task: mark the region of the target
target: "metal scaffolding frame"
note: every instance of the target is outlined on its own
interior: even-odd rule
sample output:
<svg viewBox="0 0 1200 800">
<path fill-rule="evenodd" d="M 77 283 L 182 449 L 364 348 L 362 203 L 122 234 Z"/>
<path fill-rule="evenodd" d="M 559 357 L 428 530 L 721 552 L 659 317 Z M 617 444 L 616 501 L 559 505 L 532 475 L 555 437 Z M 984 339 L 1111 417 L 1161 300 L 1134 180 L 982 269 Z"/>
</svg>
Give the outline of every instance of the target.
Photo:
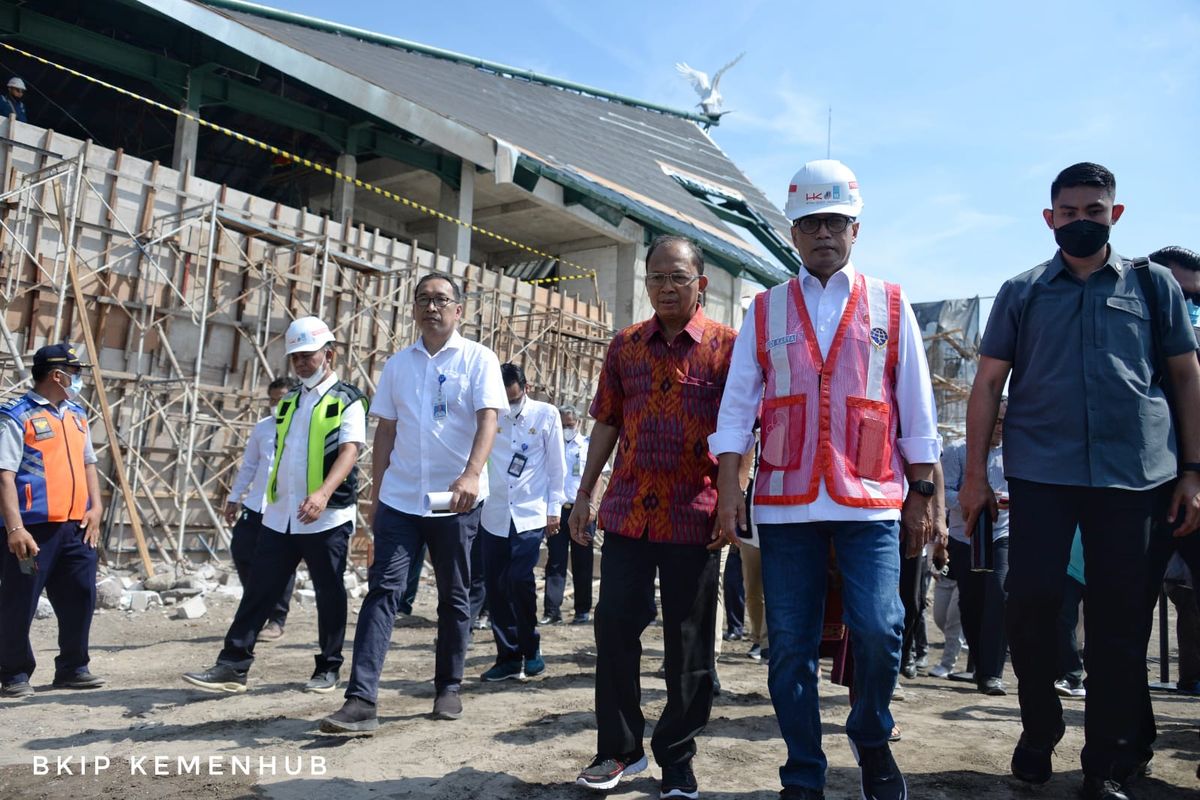
<svg viewBox="0 0 1200 800">
<path fill-rule="evenodd" d="M 147 545 L 166 564 L 193 556 L 215 557 L 228 544 L 229 532 L 220 512 L 251 428 L 265 413 L 266 383 L 287 369 L 282 336 L 292 318 L 316 313 L 329 324 L 339 344 L 336 367 L 343 378 L 372 393 L 387 358 L 417 338 L 409 304 L 416 279 L 434 269 L 457 276 L 466 292 L 462 332 L 525 366 L 535 390 L 555 403 L 589 400 L 611 331 L 606 310 L 475 266 L 447 260 L 415 246 L 252 197 L 29 126 L 15 128 L 37 142 L 0 139 L 3 174 L 0 205 L 0 402 L 28 387 L 26 355 L 47 342 L 79 339 L 86 319 L 104 384 L 86 389 L 82 401 L 94 412 L 101 392 L 111 405 L 112 426 L 92 424 L 106 506 L 101 539 L 111 560 L 128 554 L 133 516 L 144 520 Z M 118 477 L 128 476 L 129 505 L 122 504 Z M 370 491 L 367 473 L 362 498 Z"/>
</svg>

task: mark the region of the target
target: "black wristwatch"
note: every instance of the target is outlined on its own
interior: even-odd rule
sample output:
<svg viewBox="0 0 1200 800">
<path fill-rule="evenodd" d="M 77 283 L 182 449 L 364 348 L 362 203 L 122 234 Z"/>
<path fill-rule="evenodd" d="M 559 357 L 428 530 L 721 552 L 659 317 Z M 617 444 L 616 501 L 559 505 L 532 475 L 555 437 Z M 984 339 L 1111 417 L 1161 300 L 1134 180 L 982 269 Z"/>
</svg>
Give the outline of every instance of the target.
<svg viewBox="0 0 1200 800">
<path fill-rule="evenodd" d="M 1200 472 L 1200 463 L 1192 462 L 1184 462 L 1179 465 L 1179 472 Z"/>
<path fill-rule="evenodd" d="M 933 497 L 936 491 L 936 486 L 932 481 L 924 480 L 909 481 L 909 488 L 913 491 L 926 497 Z"/>
</svg>

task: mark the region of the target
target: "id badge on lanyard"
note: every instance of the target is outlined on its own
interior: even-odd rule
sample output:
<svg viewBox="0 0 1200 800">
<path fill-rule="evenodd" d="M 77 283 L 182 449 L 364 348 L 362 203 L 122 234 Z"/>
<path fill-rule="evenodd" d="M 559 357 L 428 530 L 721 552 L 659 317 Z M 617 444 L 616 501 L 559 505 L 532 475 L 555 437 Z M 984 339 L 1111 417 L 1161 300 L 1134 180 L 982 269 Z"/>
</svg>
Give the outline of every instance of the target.
<svg viewBox="0 0 1200 800">
<path fill-rule="evenodd" d="M 443 420 L 447 418 L 448 414 L 448 407 L 444 391 L 444 386 L 446 379 L 446 375 L 438 373 L 438 386 L 433 405 L 433 420 Z"/>
<path fill-rule="evenodd" d="M 520 477 L 529 458 L 523 453 L 514 453 L 513 457 L 507 470 L 507 474 L 513 477 Z M 522 451 L 528 450 L 528 444 L 522 444 Z"/>
<path fill-rule="evenodd" d="M 579 452 L 577 451 L 574 459 L 571 473 L 572 477 L 580 477 L 582 473 L 581 466 L 581 460 Z"/>
</svg>

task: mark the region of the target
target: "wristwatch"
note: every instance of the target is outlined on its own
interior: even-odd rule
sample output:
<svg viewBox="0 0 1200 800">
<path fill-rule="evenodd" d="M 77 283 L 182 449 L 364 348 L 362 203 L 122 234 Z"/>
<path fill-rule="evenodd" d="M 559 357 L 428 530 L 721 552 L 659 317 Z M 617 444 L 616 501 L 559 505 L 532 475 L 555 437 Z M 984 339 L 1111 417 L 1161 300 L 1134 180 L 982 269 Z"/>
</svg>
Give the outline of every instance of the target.
<svg viewBox="0 0 1200 800">
<path fill-rule="evenodd" d="M 913 491 L 926 497 L 933 497 L 936 491 L 936 486 L 932 481 L 924 480 L 916 480 L 909 482 L 909 488 Z"/>
</svg>

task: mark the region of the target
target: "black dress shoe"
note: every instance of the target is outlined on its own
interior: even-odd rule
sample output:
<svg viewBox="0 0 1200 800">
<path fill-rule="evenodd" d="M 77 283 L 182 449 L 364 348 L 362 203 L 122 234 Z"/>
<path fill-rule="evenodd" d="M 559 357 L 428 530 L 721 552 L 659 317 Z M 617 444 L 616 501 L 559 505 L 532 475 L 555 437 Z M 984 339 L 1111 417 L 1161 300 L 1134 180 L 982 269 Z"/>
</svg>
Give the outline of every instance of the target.
<svg viewBox="0 0 1200 800">
<path fill-rule="evenodd" d="M 1010 767 L 1012 774 L 1019 779 L 1034 784 L 1045 784 L 1052 775 L 1052 756 L 1055 747 L 1065 733 L 1065 726 L 1061 721 L 1056 735 L 1048 742 L 1035 742 L 1026 732 L 1022 734 L 1012 756 Z"/>
<path fill-rule="evenodd" d="M 1001 678 L 989 678 L 979 684 L 979 692 L 990 696 L 1005 696 L 1007 692 Z"/>
<path fill-rule="evenodd" d="M 341 709 L 333 714 L 321 720 L 319 727 L 322 732 L 329 733 L 368 732 L 378 729 L 379 725 L 375 704 L 356 696 L 352 696 L 347 698 Z"/>
<path fill-rule="evenodd" d="M 1092 776 L 1085 776 L 1080 795 L 1083 800 L 1132 800 L 1132 796 L 1124 789 L 1120 783 L 1110 778 L 1100 778 Z"/>
<path fill-rule="evenodd" d="M 821 790 L 813 789 L 805 787 L 793 786 L 784 786 L 779 795 L 780 800 L 825 800 L 825 793 Z"/>
<path fill-rule="evenodd" d="M 53 688 L 82 689 L 88 689 L 97 688 L 104 685 L 105 681 L 101 678 L 92 674 L 89 671 L 85 670 L 81 672 L 73 675 L 56 676 L 52 684 Z"/>
</svg>

